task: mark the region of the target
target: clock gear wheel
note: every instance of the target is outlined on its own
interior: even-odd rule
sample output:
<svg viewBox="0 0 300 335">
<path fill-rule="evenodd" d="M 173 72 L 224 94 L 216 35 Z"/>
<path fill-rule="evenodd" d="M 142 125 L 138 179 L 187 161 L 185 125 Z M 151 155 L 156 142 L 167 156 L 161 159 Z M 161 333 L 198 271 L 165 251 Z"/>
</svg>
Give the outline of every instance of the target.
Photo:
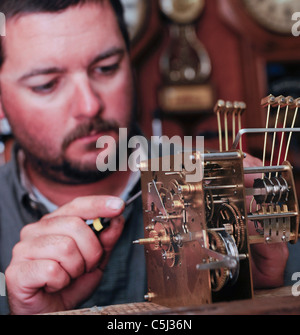
<svg viewBox="0 0 300 335">
<path fill-rule="evenodd" d="M 236 281 L 238 277 L 239 273 L 239 263 L 238 252 L 237 248 L 233 239 L 228 233 L 222 232 L 208 231 L 209 245 L 210 249 L 224 255 L 235 258 L 237 262 L 237 266 L 234 268 L 226 268 L 226 267 L 213 270 L 210 271 L 211 285 L 211 290 L 214 292 L 218 292 L 226 286 L 233 285 Z M 216 261 L 215 259 L 211 261 Z"/>
<path fill-rule="evenodd" d="M 241 213 L 239 209 L 234 204 L 230 204 L 224 203 L 220 207 L 216 223 L 216 227 L 220 228 L 224 226 L 225 224 L 229 224 L 232 226 L 233 230 L 233 236 L 235 240 L 238 250 L 240 250 L 244 247 L 245 239 L 245 224 Z"/>
<path fill-rule="evenodd" d="M 222 268 L 220 269 L 210 270 L 211 286 L 211 288 L 213 292 L 217 292 L 221 290 L 225 285 L 229 277 L 229 272 L 227 268 Z M 213 231 L 209 231 L 208 235 L 209 241 L 209 245 L 211 250 L 218 252 L 222 254 L 226 255 L 226 248 L 224 242 L 218 233 Z"/>
</svg>

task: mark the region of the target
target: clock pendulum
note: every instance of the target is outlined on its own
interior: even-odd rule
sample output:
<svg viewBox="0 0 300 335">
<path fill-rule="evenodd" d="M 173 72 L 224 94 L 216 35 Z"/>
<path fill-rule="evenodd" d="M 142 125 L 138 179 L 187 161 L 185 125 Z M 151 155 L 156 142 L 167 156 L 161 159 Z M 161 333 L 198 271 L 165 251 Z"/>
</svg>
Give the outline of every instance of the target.
<svg viewBox="0 0 300 335">
<path fill-rule="evenodd" d="M 161 59 L 160 68 L 163 80 L 163 84 L 159 90 L 159 104 L 162 111 L 166 114 L 182 114 L 204 112 L 212 110 L 214 102 L 214 95 L 212 85 L 210 85 L 209 80 L 211 73 L 211 62 L 207 51 L 204 46 L 200 41 L 196 33 L 196 22 L 202 13 L 205 7 L 205 0 L 160 0 L 159 3 L 161 11 L 167 19 L 168 26 L 170 34 L 170 41 Z"/>
</svg>

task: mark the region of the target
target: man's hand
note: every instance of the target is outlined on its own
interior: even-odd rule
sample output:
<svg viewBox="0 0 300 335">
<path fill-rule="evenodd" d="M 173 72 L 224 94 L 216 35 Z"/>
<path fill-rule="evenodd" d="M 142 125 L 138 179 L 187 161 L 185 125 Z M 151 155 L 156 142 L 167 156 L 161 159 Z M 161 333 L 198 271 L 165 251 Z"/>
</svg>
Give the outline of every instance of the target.
<svg viewBox="0 0 300 335">
<path fill-rule="evenodd" d="M 286 243 L 264 244 L 257 244 L 251 245 L 251 260 L 253 279 L 254 288 L 269 288 L 282 286 L 284 283 L 284 272 L 289 253 Z M 244 162 L 244 167 L 249 167 L 262 166 L 262 162 L 258 159 L 248 154 Z M 260 173 L 256 175 L 245 175 L 245 187 L 253 187 L 254 179 L 263 177 Z M 248 233 L 251 235 L 257 235 L 253 221 L 248 221 Z M 248 211 L 250 202 L 248 200 L 247 207 Z"/>
<path fill-rule="evenodd" d="M 253 282 L 254 288 L 258 289 L 263 288 L 272 288 L 279 287 L 284 285 L 284 272 L 289 253 L 286 243 L 282 243 L 266 244 L 257 244 L 251 245 L 251 256 L 252 264 L 251 262 L 253 277 Z M 248 228 L 249 234 L 253 235 L 257 234 L 255 231 L 254 226 L 251 221 Z"/>
<path fill-rule="evenodd" d="M 28 225 L 21 231 L 20 242 L 14 247 L 12 261 L 6 272 L 6 282 L 10 307 L 12 314 L 39 314 L 72 309 L 91 294 L 99 283 L 111 252 L 122 232 L 125 220 L 120 216 L 124 208 L 124 202 L 118 198 L 106 196 L 92 196 L 83 198 L 78 198 L 54 212 L 42 218 L 39 222 Z M 98 239 L 84 220 L 94 219 L 98 217 L 104 217 L 113 218 L 110 227 L 103 231 Z"/>
</svg>

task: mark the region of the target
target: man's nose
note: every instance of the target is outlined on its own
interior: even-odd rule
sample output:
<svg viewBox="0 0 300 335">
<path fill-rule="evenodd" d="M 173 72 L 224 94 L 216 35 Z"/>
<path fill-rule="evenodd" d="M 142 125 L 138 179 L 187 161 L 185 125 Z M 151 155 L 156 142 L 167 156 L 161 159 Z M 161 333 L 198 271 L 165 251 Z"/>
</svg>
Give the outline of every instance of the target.
<svg viewBox="0 0 300 335">
<path fill-rule="evenodd" d="M 81 79 L 76 82 L 76 85 L 74 97 L 75 102 L 73 106 L 74 112 L 76 118 L 92 118 L 100 114 L 103 109 L 104 105 L 99 92 L 97 92 L 88 79 Z"/>
</svg>

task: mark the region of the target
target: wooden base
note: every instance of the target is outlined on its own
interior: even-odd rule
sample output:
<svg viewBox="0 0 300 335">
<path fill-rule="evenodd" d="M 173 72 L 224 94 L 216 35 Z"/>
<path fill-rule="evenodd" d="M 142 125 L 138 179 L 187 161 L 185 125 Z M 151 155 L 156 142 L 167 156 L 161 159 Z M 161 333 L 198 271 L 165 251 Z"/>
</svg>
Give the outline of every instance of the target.
<svg viewBox="0 0 300 335">
<path fill-rule="evenodd" d="M 279 289 L 266 290 L 256 291 L 253 299 L 219 303 L 197 306 L 174 308 L 167 308 L 151 303 L 137 303 L 104 307 L 95 307 L 87 309 L 69 311 L 51 314 L 54 315 L 300 315 L 300 297 L 293 297 L 291 287 L 284 287 Z"/>
</svg>

